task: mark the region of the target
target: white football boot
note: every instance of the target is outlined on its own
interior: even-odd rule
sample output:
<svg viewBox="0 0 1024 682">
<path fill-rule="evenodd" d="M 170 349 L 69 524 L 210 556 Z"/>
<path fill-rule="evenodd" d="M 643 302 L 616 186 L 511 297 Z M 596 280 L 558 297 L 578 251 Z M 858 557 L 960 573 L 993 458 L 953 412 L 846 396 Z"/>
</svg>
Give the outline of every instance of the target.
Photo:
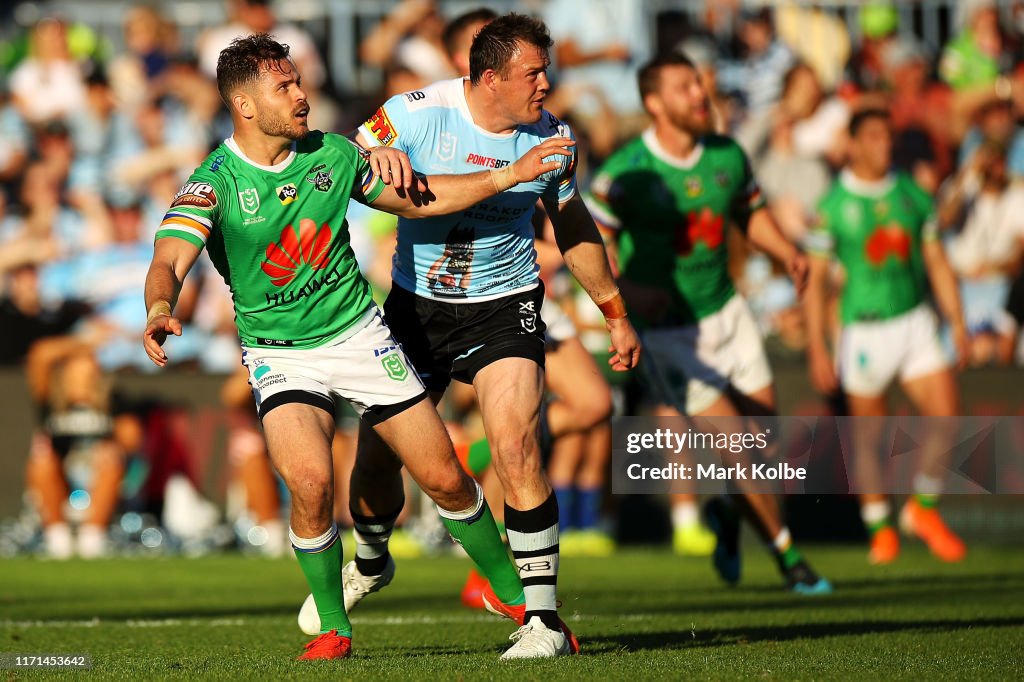
<svg viewBox="0 0 1024 682">
<path fill-rule="evenodd" d="M 525 659 L 534 658 L 551 658 L 570 654 L 570 647 L 568 639 L 562 631 L 550 629 L 535 615 L 530 621 L 521 627 L 508 638 L 515 643 L 501 656 L 501 660 Z"/>
<path fill-rule="evenodd" d="M 344 597 L 344 605 L 347 613 L 351 612 L 361 600 L 371 593 L 378 591 L 389 584 L 394 578 L 396 568 L 393 558 L 389 555 L 387 562 L 382 573 L 376 576 L 365 576 L 358 571 L 354 560 L 347 563 L 342 570 L 342 582 Z M 304 602 L 298 616 L 298 623 L 301 630 L 306 634 L 312 636 L 319 635 L 321 631 L 320 619 L 313 596 L 311 593 Z"/>
</svg>

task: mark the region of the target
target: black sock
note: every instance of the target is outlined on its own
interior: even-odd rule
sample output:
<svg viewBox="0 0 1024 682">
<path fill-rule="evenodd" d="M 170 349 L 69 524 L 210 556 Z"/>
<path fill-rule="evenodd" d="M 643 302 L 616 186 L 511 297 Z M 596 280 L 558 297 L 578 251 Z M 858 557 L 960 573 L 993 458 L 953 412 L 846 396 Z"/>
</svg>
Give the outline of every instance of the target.
<svg viewBox="0 0 1024 682">
<path fill-rule="evenodd" d="M 356 566 L 360 573 L 366 576 L 374 576 L 382 574 L 389 558 L 388 542 L 396 520 L 404 504 L 391 514 L 376 516 L 365 516 L 352 512 L 356 543 L 356 553 L 355 560 Z"/>
</svg>

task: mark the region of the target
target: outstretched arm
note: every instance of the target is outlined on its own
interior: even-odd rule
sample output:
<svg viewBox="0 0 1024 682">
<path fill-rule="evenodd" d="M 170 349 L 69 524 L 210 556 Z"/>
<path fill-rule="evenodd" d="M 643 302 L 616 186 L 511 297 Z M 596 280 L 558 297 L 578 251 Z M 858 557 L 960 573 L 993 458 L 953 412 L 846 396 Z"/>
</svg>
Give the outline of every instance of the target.
<svg viewBox="0 0 1024 682">
<path fill-rule="evenodd" d="M 611 271 L 605 247 L 593 218 L 580 197 L 577 193 L 569 200 L 559 204 L 552 202 L 544 202 L 555 229 L 556 241 L 569 270 L 604 314 L 612 342 L 611 350 L 617 354 L 608 362 L 617 372 L 634 368 L 639 360 L 640 344 L 635 331 L 626 316 L 626 308 Z"/>
<path fill-rule="evenodd" d="M 826 340 L 828 321 L 827 305 L 828 291 L 829 260 L 826 256 L 812 255 L 810 259 L 808 284 L 804 299 L 804 307 L 808 341 L 807 357 L 812 384 L 822 394 L 831 395 L 839 385 Z"/>
<path fill-rule="evenodd" d="M 808 274 L 808 262 L 806 256 L 792 243 L 783 235 L 767 207 L 762 207 L 752 213 L 745 233 L 753 246 L 779 262 L 784 266 L 789 276 L 792 280 L 798 292 L 802 296 L 807 286 Z"/>
<path fill-rule="evenodd" d="M 153 257 L 147 276 L 145 286 L 145 303 L 147 307 L 147 325 L 143 335 L 143 343 L 149 358 L 159 367 L 166 366 L 168 359 L 162 348 L 168 334 L 181 335 L 181 322 L 171 315 L 185 277 L 199 256 L 200 249 L 188 241 L 176 238 L 165 238 L 156 240 Z"/>
<path fill-rule="evenodd" d="M 483 200 L 522 183 L 531 182 L 546 173 L 557 170 L 564 165 L 558 157 L 572 155 L 568 148 L 576 144 L 570 138 L 549 138 L 529 151 L 514 163 L 501 169 L 458 175 L 440 175 L 423 178 L 426 188 L 425 192 L 415 183 L 408 187 L 390 179 L 395 176 L 382 170 L 381 177 L 388 177 L 389 181 L 384 190 L 371 204 L 374 208 L 404 217 L 415 218 L 450 214 L 466 209 Z M 370 151 L 370 168 L 381 168 L 381 162 L 374 154 L 386 154 L 395 155 L 395 150 Z"/>
</svg>

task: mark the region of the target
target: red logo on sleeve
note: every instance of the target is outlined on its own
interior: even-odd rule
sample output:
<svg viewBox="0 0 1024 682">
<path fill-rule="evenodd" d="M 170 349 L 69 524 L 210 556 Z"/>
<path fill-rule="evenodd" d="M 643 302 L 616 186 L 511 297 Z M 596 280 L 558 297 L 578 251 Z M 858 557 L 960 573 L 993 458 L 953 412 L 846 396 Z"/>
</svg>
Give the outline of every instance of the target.
<svg viewBox="0 0 1024 682">
<path fill-rule="evenodd" d="M 399 135 L 389 118 L 384 108 L 380 106 L 370 119 L 366 121 L 364 125 L 372 134 L 379 144 L 386 146 L 392 145 Z"/>
</svg>

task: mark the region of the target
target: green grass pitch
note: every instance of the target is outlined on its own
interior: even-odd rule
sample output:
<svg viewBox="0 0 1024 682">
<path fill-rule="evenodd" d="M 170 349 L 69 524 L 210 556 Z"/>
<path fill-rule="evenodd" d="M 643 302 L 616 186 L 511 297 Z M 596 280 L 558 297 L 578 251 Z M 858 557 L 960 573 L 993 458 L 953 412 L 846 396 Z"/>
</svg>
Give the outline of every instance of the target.
<svg viewBox="0 0 1024 682">
<path fill-rule="evenodd" d="M 1024 550 L 975 546 L 961 565 L 941 565 L 915 546 L 908 547 L 897 564 L 879 569 L 867 566 L 863 547 L 821 547 L 804 549 L 814 565 L 837 584 L 834 596 L 802 597 L 786 594 L 767 555 L 750 547 L 741 586 L 730 589 L 719 584 L 706 560 L 677 558 L 665 552 L 628 550 L 608 559 L 563 559 L 560 580 L 561 611 L 579 636 L 584 654 L 552 661 L 498 662 L 514 624 L 459 606 L 458 593 L 469 564 L 464 558 L 400 560 L 394 584 L 367 599 L 354 614 L 354 655 L 343 661 L 300 663 L 293 660 L 308 639 L 298 631 L 294 618 L 307 591 L 295 561 L 223 556 L 198 559 L 153 559 L 53 562 L 26 559 L 0 560 L 0 652 L 9 654 L 82 653 L 93 657 L 93 671 L 0 671 L 0 679 L 300 679 L 521 680 L 734 678 L 801 679 L 1024 679 Z"/>
</svg>

